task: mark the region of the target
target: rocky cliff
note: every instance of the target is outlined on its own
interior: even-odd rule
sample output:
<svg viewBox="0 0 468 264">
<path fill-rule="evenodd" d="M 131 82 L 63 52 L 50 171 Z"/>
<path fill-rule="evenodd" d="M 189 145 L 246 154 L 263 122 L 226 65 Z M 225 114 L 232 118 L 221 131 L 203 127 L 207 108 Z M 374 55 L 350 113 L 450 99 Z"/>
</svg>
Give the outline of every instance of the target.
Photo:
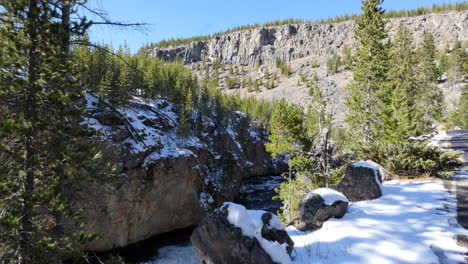
<svg viewBox="0 0 468 264">
<path fill-rule="evenodd" d="M 84 220 L 87 231 L 103 233 L 103 237 L 87 246 L 96 251 L 103 251 L 132 244 L 158 234 L 198 224 L 205 213 L 227 201 L 233 200 L 238 193 L 242 179 L 254 175 L 263 175 L 277 173 L 285 168 L 283 163 L 271 158 L 264 148 L 264 134 L 252 126 L 247 116 L 239 112 L 233 113 L 227 123 L 222 123 L 213 118 L 203 117 L 202 131 L 182 136 L 178 131 L 176 106 L 165 100 L 142 100 L 135 98 L 125 107 L 111 108 L 89 92 L 86 96 L 88 114 L 82 124 L 98 132 L 97 141 L 106 158 L 122 166 L 122 176 L 104 184 L 89 181 L 80 192 L 80 204 L 84 209 Z"/>
<path fill-rule="evenodd" d="M 174 60 L 178 57 L 187 64 L 198 62 L 205 58 L 209 60 L 220 58 L 226 63 L 254 66 L 257 60 L 265 64 L 274 63 L 278 57 L 285 61 L 289 61 L 310 56 L 327 56 L 331 50 L 339 50 L 345 45 L 351 46 L 353 42 L 353 31 L 356 24 L 352 21 L 332 24 L 297 24 L 281 26 L 264 27 L 236 32 L 219 36 L 207 41 L 198 41 L 176 47 L 162 48 L 156 48 L 148 52 L 152 55 L 170 61 Z M 420 42 L 424 33 L 433 33 L 437 48 L 443 48 L 447 43 L 451 43 L 457 40 L 468 41 L 468 11 L 461 12 L 450 12 L 403 18 L 389 19 L 388 27 L 390 39 L 395 35 L 397 25 L 404 22 L 414 34 L 416 42 Z"/>
<path fill-rule="evenodd" d="M 147 51 L 151 54 L 169 61 L 179 58 L 198 75 L 200 79 L 206 77 L 219 78 L 219 86 L 225 93 L 246 96 L 253 96 L 258 99 L 272 102 L 283 98 L 306 109 L 313 98 L 309 93 L 309 82 L 317 75 L 317 83 L 328 103 L 329 110 L 333 115 L 335 121 L 341 125 L 345 125 L 343 120 L 347 110 L 344 102 L 348 92 L 346 86 L 353 77 L 351 72 L 346 70 L 342 66 L 336 73 L 330 74 L 327 70 L 327 64 L 331 50 L 340 55 L 345 45 L 353 49 L 353 31 L 356 24 L 352 21 L 332 24 L 299 24 L 258 28 L 236 32 L 216 37 L 207 41 L 199 41 L 175 47 L 163 48 L 157 48 Z M 403 23 L 409 27 L 417 45 L 422 41 L 424 33 L 431 33 L 434 37 L 436 47 L 442 51 L 448 44 L 451 48 L 456 40 L 463 42 L 468 41 L 468 11 L 455 12 L 448 12 L 404 18 L 389 19 L 388 28 L 390 40 L 395 36 L 398 23 Z M 453 109 L 457 104 L 461 95 L 461 91 L 465 84 L 462 76 L 455 77 L 450 81 L 443 81 L 438 85 L 444 95 L 447 110 Z M 284 77 L 274 63 L 278 57 L 287 62 L 291 69 L 291 74 Z M 237 78 L 238 83 L 229 89 L 226 84 L 228 78 Z M 257 81 L 261 83 L 257 89 L 249 88 L 247 83 Z M 226 64 L 214 69 L 214 61 L 219 58 Z M 277 76 L 273 87 L 266 87 L 271 83 L 272 75 Z M 262 64 L 259 68 L 255 67 L 258 60 Z"/>
</svg>

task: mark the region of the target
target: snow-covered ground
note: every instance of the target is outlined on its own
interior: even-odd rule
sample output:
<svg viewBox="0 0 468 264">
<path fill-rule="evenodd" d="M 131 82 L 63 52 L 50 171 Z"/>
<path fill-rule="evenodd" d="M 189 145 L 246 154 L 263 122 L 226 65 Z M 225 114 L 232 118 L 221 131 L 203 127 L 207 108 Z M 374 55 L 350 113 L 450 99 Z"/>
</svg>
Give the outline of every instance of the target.
<svg viewBox="0 0 468 264">
<path fill-rule="evenodd" d="M 456 200 L 444 188 L 442 182 L 400 182 L 392 181 L 384 184 L 384 195 L 379 199 L 351 204 L 345 216 L 341 219 L 333 219 L 326 222 L 320 230 L 313 232 L 300 232 L 291 227 L 287 228 L 288 232 L 295 243 L 295 256 L 292 263 L 419 263 L 466 263 L 462 255 L 467 250 L 456 245 L 452 237 L 456 234 L 468 234 L 468 232 L 456 223 Z"/>
<path fill-rule="evenodd" d="M 458 180 L 468 180 L 468 172 L 462 171 L 457 171 L 453 177 L 451 178 Z"/>
<path fill-rule="evenodd" d="M 383 184 L 383 196 L 376 200 L 352 203 L 343 219 L 333 219 L 326 222 L 320 230 L 312 232 L 305 232 L 297 231 L 293 226 L 286 229 L 295 243 L 292 263 L 334 263 L 376 263 L 380 264 L 391 263 L 466 263 L 463 254 L 467 250 L 456 245 L 452 237 L 456 234 L 468 234 L 468 231 L 459 226 L 456 221 L 456 201 L 453 196 L 446 191 L 442 183 L 438 181 L 414 182 L 403 182 L 391 181 Z M 171 247 L 160 248 L 158 259 L 151 263 L 180 264 L 195 263 L 194 253 L 190 246 L 178 247 Z"/>
</svg>

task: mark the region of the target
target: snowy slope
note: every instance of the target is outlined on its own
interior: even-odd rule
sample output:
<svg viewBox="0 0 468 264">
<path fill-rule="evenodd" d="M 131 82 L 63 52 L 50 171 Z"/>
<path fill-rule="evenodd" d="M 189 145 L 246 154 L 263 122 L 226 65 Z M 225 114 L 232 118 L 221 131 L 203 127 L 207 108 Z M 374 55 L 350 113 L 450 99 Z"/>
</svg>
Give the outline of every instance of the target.
<svg viewBox="0 0 468 264">
<path fill-rule="evenodd" d="M 118 107 L 112 111 L 116 111 L 121 118 L 125 120 L 125 124 L 129 129 L 131 136 L 120 143 L 129 146 L 130 152 L 136 154 L 147 151 L 149 149 L 155 150 L 146 158 L 144 165 L 155 160 L 166 158 L 172 158 L 180 156 L 190 156 L 195 154 L 188 149 L 194 147 L 201 148 L 205 147 L 198 138 L 192 136 L 181 139 L 177 134 L 177 115 L 175 112 L 175 106 L 167 100 L 160 99 L 154 100 L 144 100 L 138 97 L 133 97 L 126 107 Z M 82 123 L 83 124 L 100 131 L 106 136 L 110 136 L 117 131 L 112 127 L 103 125 L 95 118 L 87 116 Z M 87 111 L 96 110 L 99 100 L 93 93 L 86 93 Z"/>
</svg>

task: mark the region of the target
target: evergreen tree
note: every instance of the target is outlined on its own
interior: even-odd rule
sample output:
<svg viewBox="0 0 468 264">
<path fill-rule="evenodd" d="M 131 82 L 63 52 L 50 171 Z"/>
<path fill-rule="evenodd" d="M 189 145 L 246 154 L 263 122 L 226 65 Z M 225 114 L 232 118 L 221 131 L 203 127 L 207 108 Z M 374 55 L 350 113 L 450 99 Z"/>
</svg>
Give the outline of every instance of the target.
<svg viewBox="0 0 468 264">
<path fill-rule="evenodd" d="M 438 74 L 436 63 L 435 64 L 436 51 L 433 34 L 427 33 L 424 36 L 422 44 L 419 50 L 419 56 L 418 60 L 420 64 L 419 69 L 419 73 L 420 73 L 419 77 L 421 83 L 436 83 Z"/>
<path fill-rule="evenodd" d="M 383 42 L 387 36 L 385 27 L 386 23 L 384 19 L 384 11 L 380 6 L 383 0 L 366 0 L 362 2 L 363 13 L 356 20 L 357 27 L 354 32 L 356 40 L 355 64 L 352 70 L 354 78 L 348 86 L 350 94 L 346 101 L 348 108 L 348 112 L 346 119 L 351 128 L 356 134 L 356 138 L 366 141 L 371 141 L 376 135 L 376 130 L 379 126 L 379 117 L 382 94 L 387 81 L 388 63 L 388 45 Z"/>
<path fill-rule="evenodd" d="M 333 49 L 330 53 L 331 56 L 332 57 L 327 60 L 327 73 L 331 74 L 336 73 L 338 72 L 339 68 L 341 65 L 341 58 Z"/>
<path fill-rule="evenodd" d="M 446 53 L 442 53 L 439 58 L 438 73 L 438 77 L 441 78 L 446 71 L 447 73 L 448 67 L 448 59 Z"/>
<path fill-rule="evenodd" d="M 390 92 L 388 101 L 383 107 L 381 120 L 382 124 L 382 128 L 379 132 L 379 140 L 391 143 L 406 142 L 409 136 L 414 136 L 416 133 L 416 121 L 413 115 L 414 113 L 409 105 L 408 99 L 402 87 L 395 87 L 395 89 Z"/>
<path fill-rule="evenodd" d="M 405 140 L 410 136 L 414 136 L 417 121 L 416 104 L 419 98 L 420 93 L 417 86 L 414 66 L 415 64 L 413 38 L 411 33 L 407 27 L 400 23 L 392 46 L 388 82 L 386 96 L 382 98 L 383 106 L 381 120 L 382 125 L 379 131 L 380 139 L 389 142 L 394 143 L 400 140 Z"/>
<path fill-rule="evenodd" d="M 432 131 L 432 125 L 434 120 L 440 120 L 443 108 L 443 95 L 441 91 L 436 85 L 438 73 L 437 65 L 435 61 L 436 51 L 434 41 L 432 34 L 425 34 L 422 45 L 418 51 L 418 61 L 416 77 L 420 91 L 417 95 L 419 98 L 417 108 L 419 112 L 420 122 L 418 122 L 418 133 L 421 134 L 427 133 Z"/>
<path fill-rule="evenodd" d="M 346 44 L 343 48 L 342 52 L 343 60 L 343 65 L 344 65 L 346 70 L 348 70 L 352 68 L 353 59 L 351 53 L 351 52 L 348 46 Z"/>
<path fill-rule="evenodd" d="M 468 85 L 465 85 L 464 90 L 463 88 L 462 95 L 460 101 L 460 105 L 461 125 L 464 129 L 468 129 Z"/>
<path fill-rule="evenodd" d="M 265 144 L 267 151 L 271 153 L 274 158 L 281 155 L 286 155 L 289 159 L 288 163 L 290 168 L 289 175 L 289 188 L 291 183 L 291 173 L 295 165 L 302 160 L 301 154 L 306 146 L 307 139 L 305 136 L 305 130 L 303 124 L 304 117 L 302 109 L 295 105 L 287 103 L 285 99 L 282 99 L 275 107 L 272 114 L 270 128 L 271 130 L 271 134 L 269 138 L 270 143 Z M 287 221 L 292 220 L 291 204 L 287 208 L 290 210 L 286 216 Z M 289 197 L 288 202 L 292 203 Z"/>
<path fill-rule="evenodd" d="M 37 0 L 21 1 L 0 0 L 1 11 L 0 18 L 0 48 L 2 55 L 0 77 L 0 93 L 2 112 L 0 116 L 0 151 L 3 161 L 0 171 L 0 263 L 60 263 L 63 256 L 73 257 L 72 253 L 78 244 L 92 239 L 93 235 L 84 233 L 80 228 L 79 219 L 80 208 L 76 208 L 68 198 L 71 193 L 66 191 L 72 188 L 75 181 L 84 179 L 91 174 L 96 179 L 102 178 L 107 171 L 99 161 L 100 155 L 95 149 L 80 141 L 87 134 L 78 127 L 77 122 L 81 114 L 79 103 L 83 98 L 83 91 L 75 77 L 77 68 L 73 60 L 69 59 L 71 37 L 83 35 L 90 24 L 85 19 L 71 20 L 79 5 L 84 5 L 85 1 L 74 0 L 66 1 L 41 1 Z"/>
<path fill-rule="evenodd" d="M 314 97 L 308 107 L 306 118 L 306 129 L 308 137 L 313 154 L 308 157 L 309 162 L 312 165 L 310 169 L 314 171 L 310 174 L 319 176 L 323 178 L 323 184 L 319 185 L 329 187 L 330 164 L 330 160 L 332 156 L 332 150 L 330 142 L 333 127 L 332 126 L 333 115 L 332 110 L 329 106 L 320 89 L 315 82 L 308 92 Z"/>
</svg>

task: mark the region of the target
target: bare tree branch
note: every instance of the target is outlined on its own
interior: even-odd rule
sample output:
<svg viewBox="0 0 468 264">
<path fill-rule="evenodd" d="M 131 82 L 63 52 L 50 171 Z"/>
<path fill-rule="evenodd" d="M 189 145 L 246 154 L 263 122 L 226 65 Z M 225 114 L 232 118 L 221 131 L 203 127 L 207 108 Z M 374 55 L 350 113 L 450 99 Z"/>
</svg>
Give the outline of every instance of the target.
<svg viewBox="0 0 468 264">
<path fill-rule="evenodd" d="M 89 12 L 94 15 L 95 15 L 101 19 L 103 21 L 91 21 L 91 25 L 106 25 L 122 27 L 131 27 L 135 29 L 142 30 L 146 30 L 146 26 L 150 25 L 147 23 L 127 23 L 115 21 L 110 20 L 107 16 L 106 12 L 100 9 L 92 9 L 85 5 L 80 5 L 81 7 Z"/>
<path fill-rule="evenodd" d="M 110 21 L 100 22 L 91 21 L 91 24 L 94 25 L 109 25 L 114 26 L 131 27 L 141 27 L 149 25 L 146 23 L 130 23 L 114 22 Z"/>
</svg>

